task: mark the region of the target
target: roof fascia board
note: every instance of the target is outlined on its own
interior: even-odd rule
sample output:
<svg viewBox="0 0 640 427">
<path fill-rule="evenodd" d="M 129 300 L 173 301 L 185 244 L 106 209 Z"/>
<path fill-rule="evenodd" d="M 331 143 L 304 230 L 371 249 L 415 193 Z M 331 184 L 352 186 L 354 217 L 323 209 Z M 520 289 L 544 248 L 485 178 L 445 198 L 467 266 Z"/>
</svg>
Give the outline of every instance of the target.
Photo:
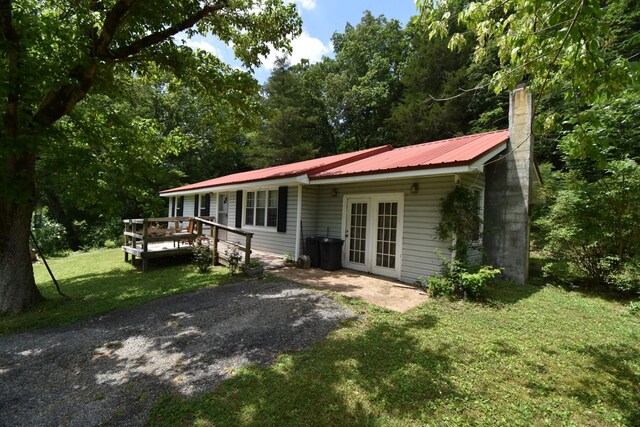
<svg viewBox="0 0 640 427">
<path fill-rule="evenodd" d="M 478 172 L 478 170 L 467 165 L 444 168 L 422 169 L 396 172 L 382 173 L 377 173 L 358 175 L 354 175 L 342 177 L 321 179 L 313 179 L 310 184 L 312 185 L 337 184 L 372 181 L 376 181 L 392 179 L 413 178 L 445 175 L 449 175 L 459 173 Z"/>
<path fill-rule="evenodd" d="M 469 166 L 473 169 L 477 169 L 482 173 L 485 163 L 494 157 L 504 150 L 507 146 L 507 142 L 504 142 L 494 148 L 486 154 L 479 158 Z"/>
<path fill-rule="evenodd" d="M 237 183 L 220 186 L 216 186 L 197 188 L 171 192 L 159 193 L 160 197 L 170 197 L 182 195 L 187 195 L 212 192 L 216 192 L 234 190 L 278 186 L 286 185 L 309 184 L 309 179 L 306 174 L 298 176 L 285 178 Z"/>
</svg>

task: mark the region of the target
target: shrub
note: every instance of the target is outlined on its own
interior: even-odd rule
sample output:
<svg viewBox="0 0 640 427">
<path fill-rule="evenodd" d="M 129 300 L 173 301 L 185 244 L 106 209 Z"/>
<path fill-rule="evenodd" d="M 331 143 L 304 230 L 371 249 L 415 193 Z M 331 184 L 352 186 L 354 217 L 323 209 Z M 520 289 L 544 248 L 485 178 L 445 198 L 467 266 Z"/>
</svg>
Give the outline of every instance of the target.
<svg viewBox="0 0 640 427">
<path fill-rule="evenodd" d="M 109 239 L 104 242 L 104 247 L 110 249 L 116 248 L 118 246 L 116 241 L 112 240 Z"/>
<path fill-rule="evenodd" d="M 288 253 L 285 253 L 283 256 L 283 260 L 285 264 L 289 265 L 294 263 L 295 260 L 294 259 L 292 255 Z"/>
<path fill-rule="evenodd" d="M 239 249 L 235 246 L 225 249 L 225 255 L 228 260 L 228 267 L 231 273 L 233 274 L 238 270 L 239 264 L 242 258 Z"/>
<path fill-rule="evenodd" d="M 632 260 L 622 265 L 619 271 L 609 276 L 607 280 L 610 285 L 624 292 L 634 294 L 640 294 L 640 260 Z"/>
<path fill-rule="evenodd" d="M 479 270 L 474 273 L 467 272 L 463 272 L 461 278 L 461 290 L 464 298 L 473 299 L 473 300 L 480 299 L 485 293 L 488 283 L 496 277 L 501 274 L 501 270 L 488 266 L 482 266 Z"/>
<path fill-rule="evenodd" d="M 633 268 L 629 263 L 640 256 L 640 210 L 636 207 L 640 205 L 640 167 L 634 160 L 612 161 L 603 177 L 592 182 L 579 178 L 575 173 L 563 174 L 564 189 L 557 192 L 555 199 L 547 214 L 536 223 L 543 232 L 545 254 L 551 259 L 568 261 L 569 266 L 567 271 L 594 284 L 621 287 L 628 286 L 629 282 L 626 278 L 633 277 Z"/>
<path fill-rule="evenodd" d="M 442 262 L 441 276 L 431 276 L 427 283 L 427 292 L 432 296 L 447 296 L 462 299 L 467 299 L 476 300 L 482 298 L 489 282 L 500 274 L 501 270 L 488 266 L 483 266 L 475 271 L 469 271 L 462 261 L 457 260 L 449 261 L 443 257 L 439 256 Z"/>
<path fill-rule="evenodd" d="M 629 310 L 632 315 L 635 315 L 640 316 L 640 300 L 638 301 L 632 301 L 629 306 Z"/>
<path fill-rule="evenodd" d="M 52 255 L 61 253 L 68 250 L 68 246 L 66 240 L 66 232 L 64 226 L 56 222 L 47 215 L 46 209 L 44 209 L 41 217 L 38 222 L 39 227 L 32 230 L 41 251 L 46 255 Z"/>
<path fill-rule="evenodd" d="M 193 250 L 193 263 L 197 266 L 199 273 L 206 273 L 211 268 L 213 261 L 213 252 L 208 243 L 204 243 L 204 239 L 198 238 L 195 243 Z"/>
<path fill-rule="evenodd" d="M 446 279 L 437 276 L 433 276 L 428 279 L 426 289 L 427 293 L 434 297 L 441 296 L 452 296 L 452 286 L 450 281 Z"/>
</svg>

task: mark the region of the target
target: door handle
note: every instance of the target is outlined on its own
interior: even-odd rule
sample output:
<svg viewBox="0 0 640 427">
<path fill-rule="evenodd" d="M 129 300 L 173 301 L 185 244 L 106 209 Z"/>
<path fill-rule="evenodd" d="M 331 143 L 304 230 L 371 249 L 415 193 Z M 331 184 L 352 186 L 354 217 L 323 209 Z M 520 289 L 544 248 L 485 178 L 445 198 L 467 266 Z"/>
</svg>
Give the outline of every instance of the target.
<svg viewBox="0 0 640 427">
<path fill-rule="evenodd" d="M 349 229 L 345 230 L 345 238 L 348 238 L 349 236 L 349 230 L 347 230 Z"/>
</svg>

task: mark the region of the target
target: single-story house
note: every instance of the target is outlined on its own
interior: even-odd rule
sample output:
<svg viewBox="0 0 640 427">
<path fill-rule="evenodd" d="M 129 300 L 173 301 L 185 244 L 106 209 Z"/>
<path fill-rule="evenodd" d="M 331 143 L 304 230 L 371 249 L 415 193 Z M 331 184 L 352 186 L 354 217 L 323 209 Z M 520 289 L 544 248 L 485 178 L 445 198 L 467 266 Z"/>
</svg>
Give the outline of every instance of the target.
<svg viewBox="0 0 640 427">
<path fill-rule="evenodd" d="M 447 256 L 453 243 L 437 239 L 435 229 L 440 222 L 440 201 L 459 183 L 477 192 L 484 218 L 484 247 L 490 263 L 503 268 L 508 278 L 524 283 L 527 279 L 529 239 L 529 210 L 532 182 L 536 174 L 533 164 L 531 127 L 533 108 L 532 96 L 523 86 L 511 93 L 509 129 L 396 148 L 387 145 L 359 151 L 229 175 L 162 191 L 159 195 L 169 198 L 169 216 L 215 216 L 217 222 L 254 233 L 251 246 L 258 250 L 282 255 L 291 254 L 297 259 L 302 253 L 303 241 L 307 236 L 318 235 L 344 239 L 342 262 L 344 267 L 414 282 L 421 276 L 429 276 L 438 272 L 441 266 L 435 250 Z"/>
</svg>

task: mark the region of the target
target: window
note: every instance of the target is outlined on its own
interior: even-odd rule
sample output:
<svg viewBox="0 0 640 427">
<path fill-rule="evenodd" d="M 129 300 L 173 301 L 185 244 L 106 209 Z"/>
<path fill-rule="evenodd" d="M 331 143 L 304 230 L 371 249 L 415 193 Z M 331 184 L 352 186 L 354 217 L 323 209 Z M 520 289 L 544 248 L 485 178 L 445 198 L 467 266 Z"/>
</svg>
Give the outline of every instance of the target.
<svg viewBox="0 0 640 427">
<path fill-rule="evenodd" d="M 247 191 L 246 195 L 245 216 L 245 225 L 265 227 L 276 227 L 278 216 L 278 190 Z"/>
</svg>

